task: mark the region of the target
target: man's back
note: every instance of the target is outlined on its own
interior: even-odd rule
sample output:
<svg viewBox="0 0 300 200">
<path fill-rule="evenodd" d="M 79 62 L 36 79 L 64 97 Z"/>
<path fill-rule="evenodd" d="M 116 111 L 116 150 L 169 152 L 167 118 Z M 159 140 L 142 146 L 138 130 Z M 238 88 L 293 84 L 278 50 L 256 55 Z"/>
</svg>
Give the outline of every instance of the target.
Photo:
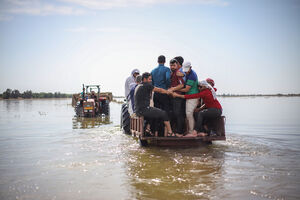
<svg viewBox="0 0 300 200">
<path fill-rule="evenodd" d="M 135 106 L 135 111 L 138 113 L 144 109 L 150 106 L 150 102 L 152 91 L 154 87 L 149 83 L 144 83 L 139 85 L 135 88 L 134 100 Z"/>
<path fill-rule="evenodd" d="M 165 66 L 161 64 L 159 66 L 152 70 L 151 74 L 152 76 L 152 82 L 153 86 L 160 88 L 167 89 L 170 85 L 170 69 Z"/>
</svg>

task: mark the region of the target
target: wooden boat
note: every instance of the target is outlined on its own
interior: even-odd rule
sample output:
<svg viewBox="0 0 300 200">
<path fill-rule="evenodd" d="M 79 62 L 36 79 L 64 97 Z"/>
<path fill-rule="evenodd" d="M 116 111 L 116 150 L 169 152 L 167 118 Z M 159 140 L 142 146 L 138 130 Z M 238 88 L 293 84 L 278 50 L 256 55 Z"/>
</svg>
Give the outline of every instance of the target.
<svg viewBox="0 0 300 200">
<path fill-rule="evenodd" d="M 130 118 L 130 132 L 132 136 L 138 139 L 141 145 L 142 146 L 146 146 L 151 145 L 155 146 L 178 147 L 180 146 L 185 147 L 198 146 L 200 145 L 212 143 L 212 141 L 222 140 L 226 140 L 225 131 L 225 117 L 223 116 L 216 118 L 212 120 L 206 121 L 206 125 L 210 128 L 209 129 L 213 130 L 216 134 L 215 136 L 195 137 L 162 137 L 152 136 L 150 137 L 145 134 L 144 127 L 144 117 L 132 116 Z"/>
</svg>

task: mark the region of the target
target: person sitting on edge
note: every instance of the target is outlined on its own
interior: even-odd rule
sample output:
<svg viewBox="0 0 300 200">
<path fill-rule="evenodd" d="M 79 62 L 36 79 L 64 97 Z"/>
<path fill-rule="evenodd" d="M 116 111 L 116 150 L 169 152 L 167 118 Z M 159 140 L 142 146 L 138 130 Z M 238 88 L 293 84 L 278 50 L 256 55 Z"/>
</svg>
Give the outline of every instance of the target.
<svg viewBox="0 0 300 200">
<path fill-rule="evenodd" d="M 131 116 L 134 112 L 135 114 L 134 99 L 134 95 L 136 87 L 140 84 L 141 84 L 142 80 L 142 76 L 140 75 L 136 76 L 136 80 L 135 78 L 136 83 L 131 89 L 129 95 L 130 97 L 131 109 L 128 109 L 128 110 Z"/>
<path fill-rule="evenodd" d="M 127 101 L 129 100 L 129 96 L 128 96 L 130 92 L 130 88 L 131 90 L 130 86 L 132 86 L 135 82 L 135 80 L 136 76 L 140 74 L 140 71 L 138 69 L 134 69 L 133 71 L 132 69 L 131 75 L 126 79 L 125 84 L 125 97 Z"/>
<path fill-rule="evenodd" d="M 186 73 L 186 79 L 185 88 L 183 88 L 177 91 L 184 92 L 187 94 L 195 94 L 199 92 L 198 87 L 198 79 L 197 75 L 193 69 L 192 71 L 192 67 L 190 62 L 184 62 L 182 68 L 183 72 Z M 188 123 L 188 134 L 192 134 L 194 128 L 195 122 L 193 115 L 195 109 L 198 103 L 198 99 L 187 99 L 186 102 L 186 116 Z"/>
<path fill-rule="evenodd" d="M 196 113 L 197 113 L 202 110 L 205 109 L 205 105 L 201 99 L 200 97 L 199 102 L 199 103 L 197 107 L 194 111 Z M 206 79 L 207 83 L 211 85 L 215 91 L 216 93 L 217 89 L 217 88 L 214 87 L 215 84 L 213 79 L 209 78 Z M 196 122 L 196 120 L 197 116 L 196 118 L 194 114 L 195 120 Z M 199 86 L 199 91 L 200 89 L 200 84 Z"/>
<path fill-rule="evenodd" d="M 185 102 L 184 99 L 180 98 L 174 98 L 172 99 L 171 100 L 172 104 L 171 102 L 172 107 L 174 124 L 176 125 L 176 133 L 183 135 L 184 131 L 184 126 L 185 120 L 184 116 L 185 110 L 184 111 L 185 106 Z M 177 60 L 176 59 L 172 59 L 171 61 L 170 59 L 171 79 L 171 88 L 169 88 L 169 91 L 174 92 L 175 92 L 178 94 L 182 94 L 182 92 L 178 92 L 178 90 L 182 89 L 184 86 L 184 81 L 182 77 L 178 76 L 176 74 L 179 69 L 179 64 Z"/>
<path fill-rule="evenodd" d="M 170 94 L 170 92 L 164 89 L 155 87 L 151 84 L 152 82 L 152 78 L 150 73 L 146 72 L 142 74 L 142 84 L 140 84 L 136 87 L 134 97 L 135 106 L 136 114 L 140 116 L 143 116 L 148 119 L 159 119 L 163 121 L 167 129 L 168 135 L 165 134 L 164 136 L 172 136 L 174 135 L 171 128 L 170 122 L 168 117 L 167 112 L 155 107 L 150 107 L 150 102 L 151 96 L 153 91 L 166 94 Z"/>
<path fill-rule="evenodd" d="M 159 65 L 154 69 L 153 69 L 151 73 L 152 79 L 152 84 L 154 87 L 161 88 L 166 90 L 169 88 L 170 84 L 170 70 L 168 67 L 164 66 L 166 57 L 162 55 L 160 55 L 157 60 Z M 154 102 L 154 107 L 159 108 L 169 113 L 170 109 L 170 99 L 168 95 L 167 94 L 163 94 L 158 92 L 154 92 L 153 100 Z"/>
<path fill-rule="evenodd" d="M 207 108 L 203 110 L 198 113 L 198 116 L 197 121 L 192 134 L 186 135 L 187 137 L 206 136 L 207 136 L 207 133 L 204 133 L 203 122 L 204 118 L 213 118 L 221 116 L 222 112 L 222 108 L 217 98 L 214 88 L 210 85 L 208 84 L 206 80 L 202 81 L 200 81 L 199 84 L 201 86 L 201 90 L 199 93 L 187 95 L 180 95 L 175 93 L 174 92 L 173 97 L 178 97 L 188 99 L 195 99 L 202 98 L 206 107 Z"/>
</svg>

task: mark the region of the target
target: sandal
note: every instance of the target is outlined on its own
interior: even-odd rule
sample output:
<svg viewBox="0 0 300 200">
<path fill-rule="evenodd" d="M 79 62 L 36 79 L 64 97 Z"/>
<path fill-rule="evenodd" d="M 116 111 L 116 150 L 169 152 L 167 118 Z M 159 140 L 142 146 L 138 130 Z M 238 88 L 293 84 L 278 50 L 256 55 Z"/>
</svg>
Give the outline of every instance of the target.
<svg viewBox="0 0 300 200">
<path fill-rule="evenodd" d="M 167 137 L 177 137 L 175 133 L 171 132 L 169 133 L 168 133 Z"/>
</svg>

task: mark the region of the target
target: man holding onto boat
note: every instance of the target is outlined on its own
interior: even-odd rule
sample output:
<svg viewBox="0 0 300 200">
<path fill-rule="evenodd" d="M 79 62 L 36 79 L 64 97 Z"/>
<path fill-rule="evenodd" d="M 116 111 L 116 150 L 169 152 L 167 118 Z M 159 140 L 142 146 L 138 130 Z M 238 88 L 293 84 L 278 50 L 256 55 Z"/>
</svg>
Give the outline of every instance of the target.
<svg viewBox="0 0 300 200">
<path fill-rule="evenodd" d="M 191 94 L 195 94 L 199 92 L 198 87 L 198 79 L 197 75 L 193 69 L 192 71 L 192 67 L 190 62 L 184 62 L 182 68 L 182 70 L 185 74 L 185 78 L 186 80 L 185 84 L 185 88 L 183 88 L 178 91 L 183 92 L 184 92 L 189 95 Z M 191 134 L 193 133 L 194 125 L 195 125 L 195 121 L 193 116 L 194 110 L 197 106 L 198 102 L 198 99 L 187 99 L 186 102 L 186 109 L 185 109 L 187 121 L 188 121 L 188 133 Z"/>
<path fill-rule="evenodd" d="M 155 119 L 162 120 L 164 123 L 167 129 L 168 135 L 172 136 L 172 130 L 170 124 L 169 118 L 167 112 L 158 108 L 152 107 L 150 107 L 150 102 L 151 96 L 153 91 L 156 92 L 164 94 L 170 94 L 170 92 L 166 90 L 161 88 L 155 87 L 151 84 L 152 82 L 152 78 L 150 73 L 146 72 L 142 74 L 142 84 L 141 84 L 136 87 L 134 97 L 136 114 L 142 116 L 143 116 L 148 119 Z"/>
<path fill-rule="evenodd" d="M 176 98 L 171 99 L 171 102 L 174 120 L 174 125 L 176 125 L 176 133 L 181 134 L 181 136 L 184 132 L 185 116 L 184 115 L 185 109 L 184 111 L 185 105 L 185 100 L 181 98 L 176 97 Z M 178 90 L 182 89 L 184 86 L 184 81 L 182 76 L 178 76 L 177 73 L 179 70 L 180 66 L 179 62 L 175 59 L 172 59 L 171 61 L 170 59 L 171 79 L 171 88 L 169 88 L 169 91 L 174 92 L 178 94 L 184 94 Z"/>
</svg>

